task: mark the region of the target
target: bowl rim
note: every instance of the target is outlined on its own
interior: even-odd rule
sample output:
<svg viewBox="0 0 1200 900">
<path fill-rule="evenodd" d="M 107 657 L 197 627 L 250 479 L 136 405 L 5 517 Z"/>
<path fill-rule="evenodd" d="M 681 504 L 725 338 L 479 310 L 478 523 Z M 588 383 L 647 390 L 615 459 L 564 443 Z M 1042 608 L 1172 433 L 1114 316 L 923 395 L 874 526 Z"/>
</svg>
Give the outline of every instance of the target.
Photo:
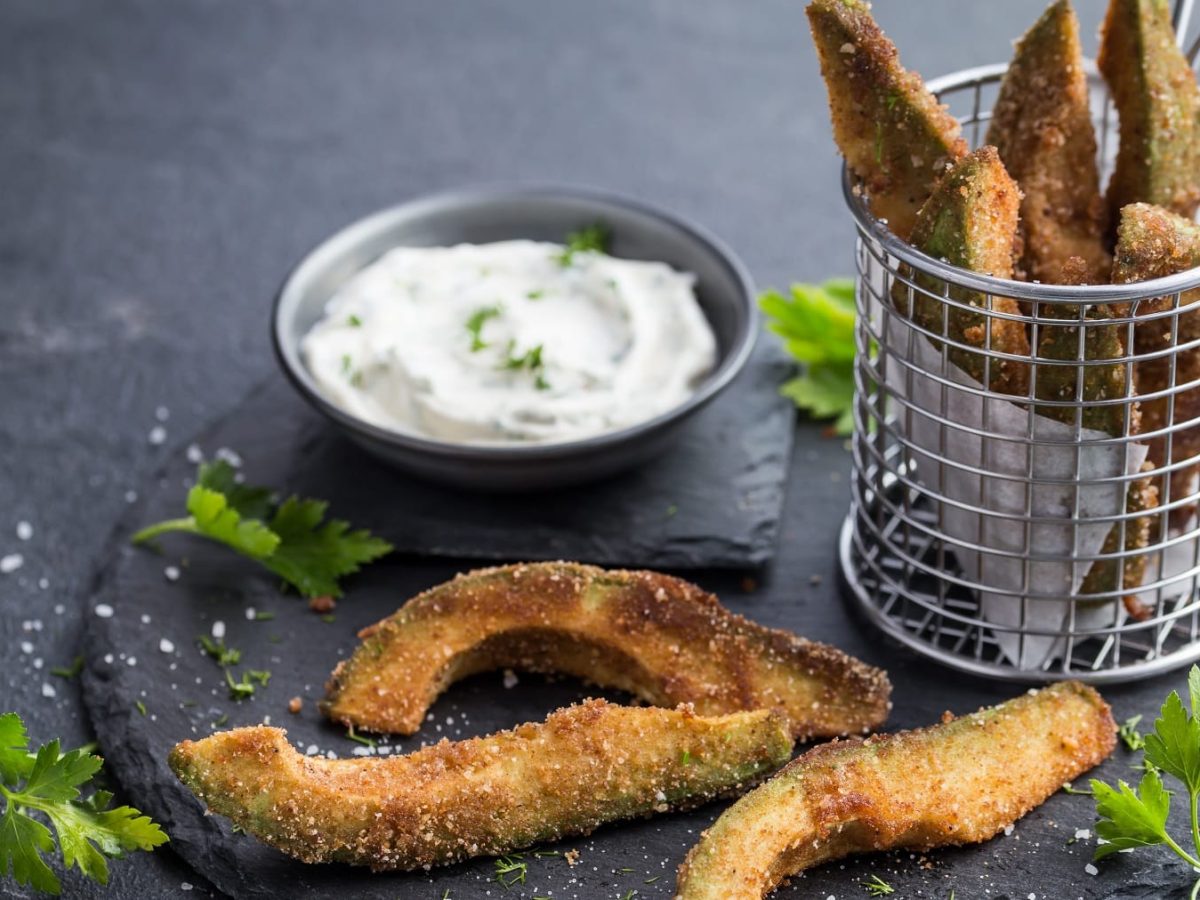
<svg viewBox="0 0 1200 900">
<path fill-rule="evenodd" d="M 394 447 L 462 460 L 517 461 L 563 458 L 600 451 L 634 441 L 688 416 L 715 398 L 742 371 L 756 344 L 760 327 L 756 288 L 746 266 L 723 240 L 693 221 L 646 202 L 595 187 L 542 183 L 511 185 L 488 184 L 456 188 L 420 195 L 357 218 L 317 242 L 290 267 L 273 299 L 271 311 L 271 339 L 276 360 L 293 386 L 308 402 L 343 428 Z M 326 398 L 300 358 L 298 342 L 284 338 L 283 305 L 306 268 L 327 254 L 404 213 L 420 213 L 423 208 L 462 207 L 486 202 L 533 197 L 585 200 L 598 206 L 624 209 L 663 222 L 696 242 L 731 275 L 746 309 L 743 327 L 735 332 L 726 353 L 696 391 L 679 404 L 651 418 L 619 429 L 587 437 L 555 442 L 520 444 L 453 442 L 385 428 L 348 413 Z"/>
</svg>

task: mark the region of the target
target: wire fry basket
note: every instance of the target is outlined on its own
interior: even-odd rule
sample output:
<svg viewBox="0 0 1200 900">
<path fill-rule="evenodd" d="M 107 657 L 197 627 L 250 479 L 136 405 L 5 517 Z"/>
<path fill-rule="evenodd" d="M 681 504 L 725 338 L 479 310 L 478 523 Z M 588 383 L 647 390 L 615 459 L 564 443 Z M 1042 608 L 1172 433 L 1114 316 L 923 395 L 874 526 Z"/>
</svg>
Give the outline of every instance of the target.
<svg viewBox="0 0 1200 900">
<path fill-rule="evenodd" d="M 851 603 L 884 632 L 916 651 L 956 669 L 1003 680 L 1033 682 L 1075 678 L 1096 682 L 1130 681 L 1200 660 L 1200 525 L 1194 512 L 1200 496 L 1200 339 L 1180 340 L 1180 321 L 1200 314 L 1199 269 L 1132 285 L 1054 286 L 1001 280 L 957 269 L 914 250 L 873 219 L 848 172 L 843 187 L 857 226 L 856 400 L 851 509 L 840 533 L 840 560 Z M 931 82 L 929 88 L 958 116 L 973 147 L 980 144 L 1006 65 L 975 68 Z M 1055 359 L 1013 356 L 993 346 L 993 333 L 1005 322 L 1020 322 L 1035 349 L 1047 333 L 1077 337 L 1075 352 Z M 1116 118 L 1102 80 L 1088 63 L 1103 181 L 1117 150 Z M 953 310 L 969 310 L 984 317 L 982 348 L 954 342 L 947 325 Z M 1029 366 L 1029 393 L 1017 397 L 988 388 L 996 366 Z M 1085 400 L 1084 386 L 1100 365 L 1124 378 L 1123 396 Z M 942 332 L 923 328 L 903 313 L 922 298 L 942 307 Z M 1085 349 L 1100 327 L 1120 336 L 1121 356 L 1088 359 Z M 1149 352 L 1134 345 L 1135 325 L 1157 320 L 1172 340 Z M 976 381 L 951 364 L 952 353 L 976 353 L 984 375 Z M 1038 382 L 1060 382 L 1068 367 L 1074 396 L 1039 394 Z M 1191 1 L 1176 3 L 1177 34 L 1186 34 Z M 991 301 L 999 296 L 1018 300 L 1020 314 L 999 312 Z M 1158 372 L 1150 391 L 1135 388 L 1135 372 Z M 1087 425 L 1098 416 L 1125 423 L 1106 432 Z M 1095 318 L 1087 313 L 1099 303 L 1116 312 L 1111 318 Z M 1146 403 L 1158 410 L 1135 428 Z M 1147 510 L 1143 501 L 1157 488 L 1157 506 Z"/>
</svg>

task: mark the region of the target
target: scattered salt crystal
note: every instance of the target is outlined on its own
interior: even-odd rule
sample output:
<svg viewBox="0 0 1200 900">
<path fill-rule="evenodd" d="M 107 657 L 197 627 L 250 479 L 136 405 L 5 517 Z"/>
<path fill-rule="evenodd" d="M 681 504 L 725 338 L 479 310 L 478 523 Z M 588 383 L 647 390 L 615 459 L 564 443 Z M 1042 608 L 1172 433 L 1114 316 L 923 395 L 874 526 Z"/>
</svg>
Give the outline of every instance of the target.
<svg viewBox="0 0 1200 900">
<path fill-rule="evenodd" d="M 161 652 L 169 654 L 174 652 L 175 646 L 172 641 L 164 637 L 159 641 L 159 648 Z"/>
<path fill-rule="evenodd" d="M 52 698 L 56 697 L 56 689 L 48 683 L 43 683 L 41 691 L 43 697 L 48 698 Z"/>
<path fill-rule="evenodd" d="M 1005 835 L 1008 836 L 1012 834 L 1014 830 L 1014 824 L 1010 824 L 1005 827 L 1004 832 Z"/>
<path fill-rule="evenodd" d="M 212 637 L 219 640 L 225 637 L 226 631 L 226 627 L 223 620 L 215 620 L 212 625 L 211 630 Z"/>
<path fill-rule="evenodd" d="M 114 613 L 113 607 L 108 604 L 101 603 L 96 606 L 94 610 L 96 616 L 103 618 L 111 618 Z"/>
<path fill-rule="evenodd" d="M 512 669 L 505 669 L 503 675 L 503 684 L 506 689 L 510 689 L 516 686 L 519 680 L 518 677 Z"/>
<path fill-rule="evenodd" d="M 23 641 L 19 644 L 22 653 L 26 655 L 32 654 L 34 650 L 34 647 L 32 643 L 28 641 Z"/>
<path fill-rule="evenodd" d="M 136 666 L 137 661 L 135 656 L 129 656 L 126 662 L 128 666 Z"/>
<path fill-rule="evenodd" d="M 160 425 L 155 425 L 150 431 L 148 435 L 148 442 L 154 445 L 160 445 L 165 442 L 167 435 L 166 429 Z"/>
<path fill-rule="evenodd" d="M 215 454 L 216 458 L 224 461 L 234 468 L 240 468 L 242 464 L 242 459 L 236 452 L 229 448 L 225 447 L 220 447 Z"/>
<path fill-rule="evenodd" d="M 149 625 L 152 621 L 150 616 L 147 614 L 141 614 L 140 619 L 141 623 L 145 625 Z"/>
<path fill-rule="evenodd" d="M 307 748 L 305 752 L 305 756 L 312 756 L 318 754 L 318 747 L 314 744 L 310 744 Z"/>
<path fill-rule="evenodd" d="M 33 529 L 31 524 L 26 521 L 19 521 L 16 526 L 16 534 L 19 540 L 26 541 L 31 540 L 33 533 Z"/>
<path fill-rule="evenodd" d="M 1098 868 L 1094 865 L 1092 863 L 1088 863 L 1084 868 L 1085 872 L 1090 875 L 1094 876 L 1098 874 Z"/>
<path fill-rule="evenodd" d="M 105 664 L 112 664 L 114 660 L 113 654 L 109 653 L 103 657 Z"/>
<path fill-rule="evenodd" d="M 351 753 L 355 756 L 362 757 L 373 755 L 373 751 L 371 747 L 365 746 L 360 746 L 353 749 Z"/>
<path fill-rule="evenodd" d="M 187 892 L 193 890 L 193 885 L 190 883 L 185 881 L 181 883 L 181 890 Z"/>
<path fill-rule="evenodd" d="M 256 609 L 251 606 L 245 609 L 245 616 L 247 620 L 253 621 L 256 616 Z"/>
<path fill-rule="evenodd" d="M 180 576 L 180 571 L 178 567 L 171 565 L 164 567 L 164 575 L 167 580 L 173 582 L 177 581 Z"/>
<path fill-rule="evenodd" d="M 169 409 L 165 406 L 160 405 L 155 410 L 155 418 L 160 422 L 164 422 L 168 421 L 170 414 Z"/>
<path fill-rule="evenodd" d="M 1092 834 L 1090 829 L 1077 829 L 1074 836 L 1077 840 L 1086 840 L 1091 838 Z"/>
<path fill-rule="evenodd" d="M 35 658 L 33 661 L 33 668 L 39 670 L 43 668 L 44 662 L 42 658 Z"/>
<path fill-rule="evenodd" d="M 0 557 L 0 573 L 7 574 L 14 572 L 22 567 L 24 560 L 22 555 L 14 553 Z"/>
<path fill-rule="evenodd" d="M 193 443 L 188 446 L 186 450 L 186 457 L 188 461 L 194 464 L 197 464 L 203 461 L 203 453 L 200 447 Z"/>
<path fill-rule="evenodd" d="M 133 490 L 127 490 L 124 495 L 126 502 L 131 504 L 135 502 L 138 498 L 137 492 Z"/>
</svg>

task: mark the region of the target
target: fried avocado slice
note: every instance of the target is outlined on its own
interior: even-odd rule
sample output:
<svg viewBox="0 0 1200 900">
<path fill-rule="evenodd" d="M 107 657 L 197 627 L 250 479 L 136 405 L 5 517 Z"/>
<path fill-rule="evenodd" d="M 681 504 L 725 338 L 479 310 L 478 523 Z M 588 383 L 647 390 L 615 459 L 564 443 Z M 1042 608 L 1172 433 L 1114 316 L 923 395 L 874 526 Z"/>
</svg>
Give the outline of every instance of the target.
<svg viewBox="0 0 1200 900">
<path fill-rule="evenodd" d="M 1017 44 L 1016 53 L 1005 74 L 985 141 L 996 147 L 1005 166 L 1024 194 L 1020 208 L 1019 245 L 1023 248 L 1017 274 L 1044 283 L 1060 283 L 1068 260 L 1078 257 L 1086 268 L 1086 283 L 1107 283 L 1112 260 L 1104 247 L 1102 223 L 1103 206 L 1096 158 L 1097 146 L 1089 108 L 1089 93 L 1079 34 L 1079 23 L 1068 0 L 1056 0 Z"/>
<path fill-rule="evenodd" d="M 1172 275 L 1200 265 L 1200 226 L 1166 209 L 1139 202 L 1121 210 L 1113 275 L 1113 283 L 1131 283 Z M 1165 428 L 1169 421 L 1184 422 L 1200 418 L 1200 386 L 1174 392 L 1173 416 L 1171 396 L 1155 397 L 1149 395 L 1200 380 L 1200 349 L 1189 349 L 1170 355 L 1140 361 L 1135 365 L 1138 392 L 1147 397 L 1142 402 L 1142 431 L 1151 432 Z M 1140 355 L 1200 339 L 1200 289 L 1183 293 L 1178 304 L 1183 311 L 1178 316 L 1160 315 L 1176 308 L 1174 295 L 1141 302 L 1136 312 L 1140 319 L 1135 331 L 1135 348 Z M 1169 449 L 1172 463 L 1200 456 L 1200 426 L 1174 431 Z M 1196 493 L 1200 462 L 1175 469 L 1170 476 L 1170 502 Z M 1149 460 L 1158 467 L 1167 464 L 1167 437 L 1151 437 Z M 1173 525 L 1182 525 L 1195 509 L 1195 502 L 1173 508 L 1170 518 Z M 1165 485 L 1159 483 L 1159 500 L 1166 497 Z M 1172 362 L 1175 366 L 1175 380 L 1170 379 Z"/>
<path fill-rule="evenodd" d="M 716 797 L 740 792 L 777 769 L 790 757 L 792 742 L 784 716 L 766 709 L 705 719 L 685 709 L 630 708 L 593 700 L 552 713 L 544 723 L 524 725 L 486 737 L 437 744 L 404 756 L 335 760 L 300 755 L 287 741 L 283 730 L 267 727 L 241 728 L 178 744 L 168 756 L 172 771 L 210 808 L 264 842 L 306 863 L 339 862 L 382 870 L 409 870 L 504 853 L 566 836 L 585 834 L 608 822 L 693 806 Z"/>
<path fill-rule="evenodd" d="M 1126 364 L 1117 362 L 1107 365 L 1102 362 L 1124 356 L 1123 326 L 1101 324 L 1113 318 L 1113 311 L 1101 304 L 1086 308 L 1082 349 L 1080 343 L 1079 306 L 1045 303 L 1040 306 L 1041 317 L 1062 319 L 1073 324 L 1039 326 L 1038 359 L 1073 362 L 1082 357 L 1094 364 L 1086 366 L 1080 390 L 1078 365 L 1038 367 L 1035 392 L 1038 399 L 1075 400 L 1078 395 L 1088 401 L 1127 400 L 1130 389 Z M 1090 567 L 1080 587 L 1080 594 L 1108 593 L 1122 588 L 1133 592 L 1143 581 L 1147 559 L 1144 554 L 1097 560 Z M 1119 404 L 1083 407 L 1080 426 L 1118 436 L 1138 433 L 1140 426 L 1140 404 Z M 1112 527 L 1100 552 L 1113 555 L 1123 548 L 1131 551 L 1147 547 L 1151 533 L 1151 517 L 1138 515 Z M 1148 512 L 1157 506 L 1158 490 L 1152 479 L 1144 478 L 1130 482 L 1126 495 L 1125 514 Z M 1083 258 L 1071 257 L 1062 268 L 1062 284 L 1085 284 L 1091 281 L 1092 270 Z M 1076 423 L 1074 408 L 1039 406 L 1037 412 L 1072 426 Z M 1142 618 L 1144 610 L 1132 592 L 1123 599 L 1130 614 Z"/>
<path fill-rule="evenodd" d="M 920 211 L 911 238 L 912 245 L 928 255 L 964 269 L 1001 278 L 1013 277 L 1012 256 L 1017 227 L 1020 190 L 1006 171 L 994 146 L 978 149 L 955 164 Z M 909 301 L 910 287 L 897 278 L 892 293 L 897 307 L 921 327 L 958 343 L 1025 357 L 1031 353 L 1023 322 L 989 316 L 976 309 L 1016 315 L 1022 311 L 1014 299 L 988 295 L 952 286 L 948 297 L 970 309 L 948 304 L 942 298 L 946 285 L 929 275 L 917 274 L 914 281 L 923 291 L 913 289 L 911 311 Z M 985 374 L 985 356 L 969 349 L 951 346 L 948 359 L 978 381 L 987 381 L 992 390 L 1015 395 L 1027 395 L 1029 367 L 1025 361 L 992 361 Z M 908 278 L 914 274 L 905 268 Z"/>
<path fill-rule="evenodd" d="M 703 716 L 758 708 L 783 708 L 797 738 L 868 732 L 884 722 L 889 708 L 890 685 L 885 674 L 829 647 L 783 631 L 765 628 L 727 611 L 714 596 L 683 580 L 651 572 L 610 570 L 560 562 L 516 565 L 470 572 L 412 598 L 392 616 L 360 632 L 364 642 L 332 673 L 322 711 L 336 721 L 362 729 L 410 734 L 417 730 L 435 699 L 452 683 L 474 673 L 504 668 L 571 674 L 602 686 L 623 689 L 656 706 L 690 703 Z"/>
<path fill-rule="evenodd" d="M 918 209 L 931 193 L 935 182 L 949 164 L 966 154 L 968 147 L 960 135 L 960 125 L 930 93 L 918 75 L 901 67 L 896 49 L 871 16 L 869 4 L 860 0 L 814 0 L 806 10 L 828 93 L 835 141 L 853 173 L 860 179 L 875 217 L 886 220 L 891 231 L 907 241 L 915 222 Z"/>
<path fill-rule="evenodd" d="M 818 746 L 791 763 L 768 782 L 743 797 L 719 817 L 689 853 L 678 874 L 676 900 L 749 900 L 763 897 L 793 874 L 851 854 L 896 849 L 922 850 L 988 840 L 1110 754 L 1115 744 L 1115 726 L 1108 706 L 1093 689 L 1078 683 L 1062 683 L 930 728 Z"/>
<path fill-rule="evenodd" d="M 1177 45 L 1171 21 L 1171 4 L 1166 0 L 1111 0 L 1102 29 L 1098 66 L 1107 83 L 1119 115 L 1119 148 L 1114 172 L 1108 187 L 1107 200 L 1114 221 L 1122 208 L 1133 202 L 1154 203 L 1190 218 L 1200 202 L 1200 94 L 1192 68 Z"/>
</svg>

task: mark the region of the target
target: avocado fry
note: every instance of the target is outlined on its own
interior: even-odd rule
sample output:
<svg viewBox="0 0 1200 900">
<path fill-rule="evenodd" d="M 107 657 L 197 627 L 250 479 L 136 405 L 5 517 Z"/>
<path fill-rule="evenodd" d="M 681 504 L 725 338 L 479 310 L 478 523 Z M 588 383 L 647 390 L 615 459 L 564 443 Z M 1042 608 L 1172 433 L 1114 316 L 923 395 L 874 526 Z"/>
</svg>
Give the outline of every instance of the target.
<svg viewBox="0 0 1200 900">
<path fill-rule="evenodd" d="M 1077 257 L 1084 264 L 1086 283 L 1107 283 L 1112 260 L 1104 247 L 1102 223 L 1103 207 L 1096 157 L 1097 146 L 1089 108 L 1089 93 L 1079 34 L 1079 23 L 1068 0 L 1055 0 L 1017 44 L 1016 53 L 1005 74 L 985 141 L 996 147 L 1005 166 L 1023 192 L 1019 235 L 1022 252 L 1017 275 L 1045 283 L 1060 283 L 1067 260 Z"/>
<path fill-rule="evenodd" d="M 1078 305 L 1043 303 L 1040 308 L 1041 317 L 1062 319 L 1074 324 L 1039 326 L 1038 359 L 1074 362 L 1080 359 L 1080 331 L 1083 327 L 1083 358 L 1091 363 L 1084 371 L 1082 389 L 1079 384 L 1079 365 L 1038 365 L 1035 394 L 1041 400 L 1128 401 L 1131 387 L 1125 363 L 1097 364 L 1124 356 L 1122 326 L 1102 324 L 1113 317 L 1113 312 L 1105 305 L 1089 306 L 1081 326 Z M 1132 555 L 1118 558 L 1096 560 L 1089 569 L 1080 587 L 1080 594 L 1106 593 L 1122 588 L 1133 592 L 1143 581 L 1147 559 L 1145 555 Z M 1080 427 L 1101 431 L 1117 437 L 1139 432 L 1141 415 L 1139 403 L 1129 402 L 1082 407 Z M 1147 547 L 1151 533 L 1151 517 L 1140 516 L 1112 526 L 1100 553 L 1114 554 L 1123 547 L 1130 552 Z M 1126 494 L 1125 514 L 1148 512 L 1157 506 L 1158 488 L 1150 477 L 1131 481 Z M 1068 258 L 1061 271 L 1061 284 L 1089 284 L 1092 270 L 1084 258 Z M 1076 422 L 1076 408 L 1037 406 L 1038 413 L 1073 426 Z M 1129 614 L 1142 618 L 1145 611 L 1132 592 L 1123 598 Z"/>
<path fill-rule="evenodd" d="M 691 703 L 699 714 L 710 715 L 759 708 L 783 708 L 797 738 L 862 733 L 881 725 L 888 713 L 890 689 L 886 674 L 825 645 L 814 643 L 787 632 L 765 628 L 727 611 L 714 596 L 681 579 L 650 572 L 608 570 L 572 563 L 556 562 L 515 565 L 470 572 L 412 598 L 392 616 L 360 632 L 363 642 L 332 674 L 322 708 L 331 719 L 363 729 L 410 734 L 418 729 L 433 701 L 453 682 L 474 673 L 504 668 L 572 674 L 599 685 L 625 690 L 658 707 Z"/>
<path fill-rule="evenodd" d="M 1175 41 L 1169 0 L 1111 0 L 1103 25 L 1098 63 L 1119 114 L 1120 140 L 1115 170 L 1108 186 L 1107 201 L 1114 223 L 1121 209 L 1132 202 L 1153 203 L 1190 218 L 1200 202 L 1200 93 L 1194 72 Z"/>
<path fill-rule="evenodd" d="M 751 900 L 762 897 L 793 874 L 853 854 L 897 849 L 918 850 L 986 841 L 1110 755 L 1115 743 L 1115 725 L 1108 706 L 1091 687 L 1068 681 L 1012 699 L 1004 704 L 921 730 L 825 744 L 811 750 L 727 809 L 693 847 L 679 871 L 675 900 Z"/>
<path fill-rule="evenodd" d="M 784 716 L 766 709 L 704 719 L 685 709 L 630 708 L 593 700 L 552 713 L 545 722 L 459 742 L 444 741 L 405 756 L 350 759 L 304 757 L 288 743 L 285 731 L 264 726 L 241 728 L 178 744 L 168 756 L 172 771 L 213 811 L 227 817 L 249 834 L 303 862 L 336 862 L 367 866 L 377 871 L 426 868 L 478 856 L 497 855 L 565 836 L 585 834 L 608 822 L 693 806 L 719 796 L 737 793 L 774 771 L 791 756 L 792 741 Z"/>
<path fill-rule="evenodd" d="M 1130 204 L 1121 211 L 1113 275 L 1113 283 L 1131 283 L 1167 276 L 1200 265 L 1200 225 L 1162 208 L 1144 203 Z M 1166 428 L 1169 422 L 1181 423 L 1200 418 L 1200 385 L 1178 390 L 1180 386 L 1200 381 L 1200 349 L 1193 348 L 1138 362 L 1135 367 L 1138 391 L 1142 396 L 1142 431 L 1149 433 Z M 1164 315 L 1175 308 L 1174 295 L 1141 302 L 1135 312 L 1140 320 L 1135 331 L 1135 347 L 1138 354 L 1149 354 L 1200 339 L 1200 289 L 1182 294 L 1177 315 Z M 1200 425 L 1174 430 L 1169 445 L 1166 434 L 1149 439 L 1150 461 L 1157 467 L 1170 464 L 1196 460 L 1173 470 L 1169 479 L 1169 497 L 1172 504 L 1196 493 L 1200 462 Z M 1173 508 L 1169 520 L 1174 527 L 1184 523 L 1196 509 L 1195 500 Z M 1167 497 L 1166 485 L 1159 481 L 1160 502 Z M 1151 396 L 1165 390 L 1174 392 L 1160 397 Z M 1171 365 L 1175 365 L 1175 379 L 1171 379 Z"/>
<path fill-rule="evenodd" d="M 982 147 L 955 163 L 919 212 L 911 238 L 912 245 L 928 255 L 964 269 L 1001 278 L 1013 277 L 1012 256 L 1017 227 L 1020 190 L 1005 169 L 995 147 Z M 941 298 L 946 285 L 932 277 L 905 270 L 920 290 L 912 289 L 913 303 L 909 310 L 909 286 L 897 278 L 893 286 L 893 299 L 898 308 L 924 329 L 956 343 L 1024 357 L 1031 353 L 1023 321 L 989 314 L 1020 315 L 1020 307 L 1012 298 L 988 295 L 954 286 L 949 287 L 950 304 Z M 980 383 L 986 379 L 991 390 L 1020 396 L 1028 394 L 1029 365 L 1026 361 L 992 359 L 989 367 L 985 355 L 963 347 L 950 346 L 948 359 Z M 931 338 L 937 348 L 943 345 L 935 338 Z"/>
<path fill-rule="evenodd" d="M 921 205 L 931 194 L 934 183 L 950 164 L 967 153 L 967 145 L 960 135 L 960 125 L 926 88 L 919 76 L 902 68 L 896 49 L 871 16 L 869 4 L 860 0 L 813 0 L 806 10 L 828 92 L 835 141 L 854 174 L 862 181 L 874 216 L 886 220 L 891 231 L 907 241 Z"/>
</svg>

